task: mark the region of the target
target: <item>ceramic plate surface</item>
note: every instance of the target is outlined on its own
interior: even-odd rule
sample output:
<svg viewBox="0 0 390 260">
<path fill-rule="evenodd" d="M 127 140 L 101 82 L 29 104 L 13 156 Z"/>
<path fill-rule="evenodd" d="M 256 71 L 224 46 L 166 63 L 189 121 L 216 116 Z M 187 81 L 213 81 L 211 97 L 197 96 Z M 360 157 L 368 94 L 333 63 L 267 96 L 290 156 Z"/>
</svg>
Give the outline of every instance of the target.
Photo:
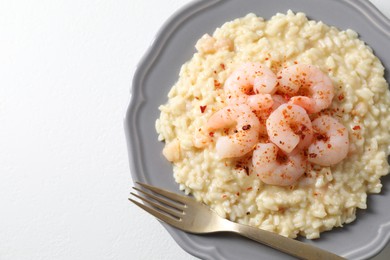
<svg viewBox="0 0 390 260">
<path fill-rule="evenodd" d="M 390 21 L 386 18 L 372 5 L 365 0 L 234 0 L 206 0 L 193 2 L 180 10 L 167 21 L 158 34 L 148 51 L 139 64 L 133 80 L 132 91 L 132 99 L 124 121 L 128 145 L 130 164 L 133 179 L 171 190 L 179 193 L 178 185 L 174 182 L 171 165 L 162 156 L 163 143 L 158 142 L 155 127 L 155 121 L 159 116 L 158 106 L 167 102 L 167 93 L 177 80 L 181 65 L 190 59 L 195 51 L 194 44 L 205 33 L 212 34 L 215 29 L 226 22 L 253 12 L 267 20 L 278 12 L 285 13 L 289 10 L 306 13 L 309 19 L 320 21 L 343 30 L 350 28 L 359 33 L 361 39 L 371 46 L 386 68 L 390 68 L 390 56 L 387 51 L 390 44 Z M 390 232 L 390 178 L 385 176 L 382 180 L 384 186 L 381 194 L 368 196 L 368 210 L 358 210 L 358 216 L 355 222 L 322 234 L 320 239 L 313 241 L 301 240 L 351 259 L 366 259 L 380 252 L 389 240 Z M 223 234 L 202 236 L 185 233 L 164 224 L 170 234 L 184 250 L 202 259 L 291 259 L 291 257 L 259 244 L 235 235 Z M 385 75 L 389 83 L 389 73 Z"/>
</svg>

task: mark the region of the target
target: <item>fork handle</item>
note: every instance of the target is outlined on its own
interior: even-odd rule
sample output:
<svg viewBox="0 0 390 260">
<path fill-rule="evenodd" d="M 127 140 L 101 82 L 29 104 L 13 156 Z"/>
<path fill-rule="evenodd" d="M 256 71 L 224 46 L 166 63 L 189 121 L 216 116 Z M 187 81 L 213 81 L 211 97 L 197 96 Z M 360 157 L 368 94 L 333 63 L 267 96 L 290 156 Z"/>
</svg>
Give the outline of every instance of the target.
<svg viewBox="0 0 390 260">
<path fill-rule="evenodd" d="M 236 223 L 234 223 L 235 225 L 233 228 L 235 233 L 237 233 L 250 239 L 261 243 L 296 257 L 300 259 L 308 259 L 312 260 L 314 259 L 339 260 L 346 259 L 344 258 L 332 253 L 302 242 L 289 238 L 274 233 L 249 226 Z"/>
</svg>

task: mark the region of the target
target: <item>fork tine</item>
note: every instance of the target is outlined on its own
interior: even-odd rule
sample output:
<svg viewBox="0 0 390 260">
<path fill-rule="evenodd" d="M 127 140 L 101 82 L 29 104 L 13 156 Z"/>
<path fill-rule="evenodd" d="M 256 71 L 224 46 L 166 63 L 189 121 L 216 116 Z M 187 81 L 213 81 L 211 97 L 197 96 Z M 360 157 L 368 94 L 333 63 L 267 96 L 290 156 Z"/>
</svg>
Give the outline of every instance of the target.
<svg viewBox="0 0 390 260">
<path fill-rule="evenodd" d="M 178 220 L 171 216 L 167 215 L 164 214 L 157 210 L 147 206 L 141 203 L 130 198 L 129 199 L 129 200 L 141 208 L 157 218 L 162 221 L 173 226 L 177 227 L 179 222 L 178 221 Z"/>
<path fill-rule="evenodd" d="M 180 219 L 180 213 L 183 213 L 183 211 L 180 212 L 180 211 L 173 210 L 169 208 L 158 203 L 152 202 L 154 201 L 149 200 L 146 198 L 140 196 L 132 192 L 130 194 L 147 203 L 154 207 L 159 209 L 169 214 L 178 219 Z"/>
<path fill-rule="evenodd" d="M 163 199 L 162 198 L 150 193 L 148 193 L 142 190 L 135 187 L 133 187 L 133 189 L 146 195 L 154 199 L 155 200 L 167 205 L 178 210 L 183 211 L 184 208 L 182 204 L 180 203 L 174 203 L 170 201 Z"/>
<path fill-rule="evenodd" d="M 179 195 L 175 193 L 170 192 L 156 187 L 146 184 L 138 182 L 135 182 L 139 185 L 146 189 L 148 189 L 156 193 L 163 195 L 172 200 L 185 205 L 188 200 L 188 198 L 184 196 Z"/>
</svg>

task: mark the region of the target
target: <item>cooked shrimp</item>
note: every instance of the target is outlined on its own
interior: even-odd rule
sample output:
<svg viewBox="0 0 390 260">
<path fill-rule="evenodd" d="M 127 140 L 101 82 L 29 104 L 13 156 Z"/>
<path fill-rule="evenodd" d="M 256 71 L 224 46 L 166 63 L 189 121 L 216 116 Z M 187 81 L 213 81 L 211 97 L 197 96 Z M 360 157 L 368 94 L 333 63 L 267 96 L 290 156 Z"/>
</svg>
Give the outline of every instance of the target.
<svg viewBox="0 0 390 260">
<path fill-rule="evenodd" d="M 277 109 L 281 104 L 287 103 L 286 99 L 280 95 L 275 95 L 275 94 L 271 96 L 272 100 L 271 102 L 268 98 L 269 97 L 265 97 L 262 99 L 260 98 L 255 95 L 248 98 L 247 102 L 254 111 L 260 122 L 260 133 L 259 131 L 260 136 L 265 136 L 267 135 L 266 122 L 267 119 L 273 111 Z M 264 109 L 254 109 L 255 105 L 260 103 L 263 104 Z M 268 104 L 269 105 L 264 105 L 264 104 Z"/>
<path fill-rule="evenodd" d="M 346 128 L 334 118 L 329 116 L 324 115 L 315 119 L 312 123 L 313 128 L 314 132 L 314 140 L 312 144 L 308 147 L 308 160 L 313 163 L 323 166 L 328 166 L 336 164 L 342 160 L 346 157 L 349 150 L 349 141 L 348 132 Z"/>
<path fill-rule="evenodd" d="M 226 50 L 230 51 L 234 50 L 234 43 L 231 39 L 225 38 L 218 38 L 218 39 L 208 34 L 204 34 L 198 41 L 195 46 L 195 47 L 199 53 L 204 54 L 209 54 L 214 53 L 219 50 Z"/>
<path fill-rule="evenodd" d="M 166 143 L 166 145 L 164 147 L 162 152 L 164 156 L 168 161 L 172 162 L 176 162 L 180 160 L 181 158 L 181 150 L 180 143 L 178 139 L 174 139 L 173 141 Z"/>
<path fill-rule="evenodd" d="M 280 105 L 287 103 L 286 99 L 282 96 L 280 95 L 272 95 L 273 102 L 272 109 L 272 110 L 276 110 Z"/>
<path fill-rule="evenodd" d="M 282 153 L 280 149 L 276 145 L 272 143 L 259 143 L 254 150 L 252 160 L 253 170 L 262 181 L 267 184 L 273 185 L 286 186 L 294 184 L 304 173 L 306 168 L 306 160 L 301 150 L 294 150 L 294 152 L 289 154 Z"/>
<path fill-rule="evenodd" d="M 214 53 L 216 49 L 215 50 L 216 39 L 208 34 L 204 34 L 198 41 L 195 46 L 195 47 L 199 53 L 203 54 L 207 54 Z"/>
<path fill-rule="evenodd" d="M 219 136 L 216 143 L 216 150 L 218 155 L 222 158 L 226 158 L 239 157 L 244 155 L 251 151 L 259 140 L 259 134 L 260 124 L 258 119 L 249 106 L 244 104 L 239 105 L 233 105 L 227 106 L 212 115 L 209 119 L 206 125 L 207 131 L 211 132 L 216 130 L 223 129 L 230 134 L 226 136 Z"/>
<path fill-rule="evenodd" d="M 296 95 L 290 99 L 290 103 L 301 106 L 306 109 L 308 113 L 316 113 L 326 108 L 331 104 L 334 94 L 334 87 L 331 79 L 319 69 L 313 65 L 301 64 L 296 64 L 282 69 L 278 74 L 279 83 L 278 90 L 281 92 L 291 96 Z"/>
<path fill-rule="evenodd" d="M 301 107 L 296 105 L 290 104 L 282 104 L 274 111 L 270 115 L 266 122 L 267 132 L 270 140 L 275 144 L 282 150 L 287 153 L 292 152 L 297 146 L 300 150 L 306 148 L 310 145 L 312 138 L 313 134 L 311 121 L 308 115 L 305 110 Z"/>
<path fill-rule="evenodd" d="M 248 98 L 246 103 L 250 106 L 252 110 L 259 111 L 265 110 L 272 107 L 274 103 L 273 97 L 269 94 L 258 94 L 254 95 L 250 95 Z"/>
<path fill-rule="evenodd" d="M 272 94 L 276 91 L 277 81 L 276 75 L 267 67 L 257 62 L 249 62 L 245 63 L 231 74 L 224 84 L 224 88 L 228 97 L 228 103 L 233 104 L 246 103 L 249 96 L 253 99 L 262 100 L 267 100 L 266 103 L 257 102 L 257 104 L 251 109 L 257 110 L 266 109 L 272 106 L 272 99 L 270 94 Z"/>
</svg>

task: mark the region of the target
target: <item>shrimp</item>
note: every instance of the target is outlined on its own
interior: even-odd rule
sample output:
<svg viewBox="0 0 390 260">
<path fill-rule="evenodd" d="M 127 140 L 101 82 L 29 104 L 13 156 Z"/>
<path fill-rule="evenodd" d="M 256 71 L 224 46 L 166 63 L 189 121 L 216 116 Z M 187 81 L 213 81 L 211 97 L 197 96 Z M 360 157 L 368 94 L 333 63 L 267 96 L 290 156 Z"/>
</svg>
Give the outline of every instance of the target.
<svg viewBox="0 0 390 260">
<path fill-rule="evenodd" d="M 272 112 L 273 111 L 277 109 L 280 105 L 285 103 L 287 102 L 284 97 L 283 97 L 279 95 L 272 95 L 272 101 L 271 101 L 266 98 L 262 99 L 257 97 L 254 95 L 255 96 L 250 96 L 247 101 L 247 104 L 253 109 L 256 103 L 254 105 L 253 102 L 258 102 L 263 104 L 267 102 L 272 102 L 272 106 L 267 109 L 258 110 L 254 109 L 254 111 L 260 122 L 261 127 L 260 128 L 260 133 L 259 131 L 260 136 L 267 136 L 266 121 Z"/>
<path fill-rule="evenodd" d="M 262 110 L 270 108 L 272 106 L 273 102 L 271 95 L 276 91 L 277 81 L 276 75 L 272 71 L 272 70 L 258 62 L 249 62 L 244 64 L 232 73 L 226 81 L 224 87 L 228 97 L 228 104 L 236 104 L 247 103 L 248 98 L 250 98 L 249 104 L 253 110 Z"/>
<path fill-rule="evenodd" d="M 266 184 L 282 186 L 288 186 L 294 184 L 304 173 L 306 168 L 307 162 L 302 150 L 297 149 L 292 153 L 288 154 L 282 153 L 280 149 L 273 143 L 258 143 L 253 153 L 252 161 L 253 169 L 259 178 Z"/>
<path fill-rule="evenodd" d="M 316 113 L 330 106 L 331 103 L 334 96 L 334 87 L 331 79 L 319 69 L 313 65 L 301 64 L 296 64 L 282 69 L 278 74 L 279 83 L 278 90 L 283 93 L 294 97 L 291 98 L 290 103 L 301 106 L 306 109 L 308 113 Z"/>
<path fill-rule="evenodd" d="M 259 140 L 259 133 L 260 123 L 256 116 L 248 105 L 243 104 L 239 105 L 231 105 L 223 108 L 212 115 L 209 119 L 206 125 L 206 129 L 211 133 L 216 130 L 222 129 L 231 134 L 218 137 L 216 144 L 216 150 L 219 157 L 224 158 L 240 157 L 251 151 Z"/>
<path fill-rule="evenodd" d="M 195 47 L 200 54 L 209 54 L 214 53 L 219 50 L 225 50 L 230 51 L 234 50 L 234 43 L 231 39 L 225 38 L 216 38 L 208 34 L 204 34 L 198 41 L 195 46 Z"/>
<path fill-rule="evenodd" d="M 257 111 L 263 111 L 267 109 L 272 107 L 274 103 L 274 101 L 273 97 L 269 94 L 257 94 L 255 95 L 250 95 L 248 98 L 246 103 L 254 110 Z"/>
<path fill-rule="evenodd" d="M 272 96 L 273 102 L 272 109 L 273 111 L 277 109 L 280 105 L 287 103 L 286 99 L 283 96 L 279 95 L 274 95 Z"/>
<path fill-rule="evenodd" d="M 347 129 L 333 117 L 324 115 L 313 120 L 312 124 L 314 132 L 314 140 L 312 144 L 308 147 L 308 161 L 323 166 L 328 166 L 336 164 L 342 160 L 347 156 L 349 149 L 349 138 Z"/>
<path fill-rule="evenodd" d="M 310 144 L 312 139 L 313 133 L 311 121 L 308 115 L 304 109 L 299 106 L 287 103 L 281 105 L 274 111 L 270 115 L 266 122 L 267 131 L 270 141 L 272 142 L 285 152 L 288 153 L 292 152 L 296 148 L 303 149 L 307 148 Z"/>
</svg>

